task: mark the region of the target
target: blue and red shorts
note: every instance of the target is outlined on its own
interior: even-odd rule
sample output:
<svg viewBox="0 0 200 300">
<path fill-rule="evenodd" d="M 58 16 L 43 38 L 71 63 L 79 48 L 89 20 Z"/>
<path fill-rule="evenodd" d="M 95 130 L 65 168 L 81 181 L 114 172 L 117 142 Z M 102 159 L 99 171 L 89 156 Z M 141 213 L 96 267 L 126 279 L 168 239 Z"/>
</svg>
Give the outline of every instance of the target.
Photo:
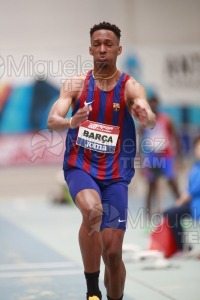
<svg viewBox="0 0 200 300">
<path fill-rule="evenodd" d="M 128 182 L 121 180 L 99 180 L 93 177 L 89 174 L 83 170 L 75 168 L 64 170 L 65 179 L 69 189 L 69 191 L 74 202 L 76 202 L 76 195 L 81 191 L 85 189 L 92 189 L 96 191 L 99 195 L 103 208 L 103 213 L 101 227 L 100 226 L 101 231 L 105 228 L 110 228 L 126 230 L 127 219 L 128 211 Z"/>
<path fill-rule="evenodd" d="M 171 180 L 175 178 L 176 177 L 175 166 L 175 161 L 174 157 L 170 156 L 161 156 L 158 154 L 150 154 L 145 157 L 146 161 L 145 162 L 147 167 L 145 168 L 144 169 L 143 173 L 149 182 L 151 182 L 157 179 L 158 177 L 163 176 L 169 180 Z"/>
</svg>

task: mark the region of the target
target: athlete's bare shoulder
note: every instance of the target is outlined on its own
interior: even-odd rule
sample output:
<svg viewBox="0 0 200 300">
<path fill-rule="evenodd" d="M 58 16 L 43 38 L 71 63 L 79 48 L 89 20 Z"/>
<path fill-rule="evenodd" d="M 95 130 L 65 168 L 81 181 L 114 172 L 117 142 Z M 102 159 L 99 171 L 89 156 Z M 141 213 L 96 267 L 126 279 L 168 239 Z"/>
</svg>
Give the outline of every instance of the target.
<svg viewBox="0 0 200 300">
<path fill-rule="evenodd" d="M 128 100 L 131 98 L 139 97 L 144 98 L 146 98 L 146 93 L 144 88 L 135 78 L 131 76 L 127 81 L 125 87 L 125 99 Z"/>
<path fill-rule="evenodd" d="M 86 76 L 85 74 L 82 74 L 78 76 L 74 76 L 65 80 L 63 84 L 61 89 L 61 93 L 63 97 L 64 98 L 69 97 L 69 95 L 72 100 L 77 100 L 80 96 L 82 92 L 84 85 L 84 83 Z"/>
</svg>

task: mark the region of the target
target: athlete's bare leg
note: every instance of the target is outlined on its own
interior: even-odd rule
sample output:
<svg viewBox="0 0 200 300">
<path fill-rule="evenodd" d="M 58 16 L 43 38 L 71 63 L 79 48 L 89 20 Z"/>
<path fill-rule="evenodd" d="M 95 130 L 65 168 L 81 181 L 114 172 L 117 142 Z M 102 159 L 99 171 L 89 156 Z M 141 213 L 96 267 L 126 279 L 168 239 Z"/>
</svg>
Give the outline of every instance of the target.
<svg viewBox="0 0 200 300">
<path fill-rule="evenodd" d="M 113 299 L 119 299 L 123 295 L 125 282 L 126 272 L 124 264 L 122 260 L 122 246 L 124 235 L 124 231 L 120 229 L 115 229 L 105 228 L 102 232 L 102 236 L 103 254 L 102 254 L 105 265 L 105 271 L 104 282 L 107 292 L 108 296 Z"/>
<path fill-rule="evenodd" d="M 102 216 L 102 208 L 101 201 L 99 195 L 95 190 L 89 189 L 84 189 L 77 194 L 75 202 L 77 206 L 80 210 L 83 218 L 79 233 L 79 241 L 82 257 L 85 272 L 91 273 L 96 272 L 100 270 L 100 263 L 102 251 L 101 236 L 100 231 L 99 233 Z"/>
<path fill-rule="evenodd" d="M 163 192 L 162 183 L 161 179 L 162 179 L 161 177 L 157 179 L 157 193 L 156 197 L 157 203 L 157 208 L 156 213 L 157 213 L 161 214 L 163 210 Z"/>
<path fill-rule="evenodd" d="M 175 179 L 170 179 L 169 178 L 168 183 L 172 191 L 175 196 L 176 199 L 179 198 L 180 194 L 178 187 L 178 185 Z"/>
<path fill-rule="evenodd" d="M 156 179 L 150 182 L 149 183 L 146 199 L 146 213 L 148 218 L 152 217 L 151 216 L 152 210 L 152 203 L 153 197 L 154 199 L 157 195 L 156 196 L 157 188 L 157 181 Z"/>
</svg>

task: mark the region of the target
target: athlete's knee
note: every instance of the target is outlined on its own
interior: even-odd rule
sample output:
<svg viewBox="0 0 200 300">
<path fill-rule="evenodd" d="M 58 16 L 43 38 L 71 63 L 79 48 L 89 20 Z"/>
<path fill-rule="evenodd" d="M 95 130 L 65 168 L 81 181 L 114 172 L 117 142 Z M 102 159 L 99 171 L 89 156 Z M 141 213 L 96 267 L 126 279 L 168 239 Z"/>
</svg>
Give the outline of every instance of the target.
<svg viewBox="0 0 200 300">
<path fill-rule="evenodd" d="M 101 204 L 97 204 L 99 205 L 89 205 L 82 211 L 83 223 L 89 230 L 93 229 L 95 231 L 100 231 L 100 227 L 102 219 L 102 208 Z"/>
<path fill-rule="evenodd" d="M 113 268 L 118 267 L 122 260 L 122 256 L 121 247 L 120 245 L 114 247 L 114 246 L 110 244 L 110 245 L 106 247 L 104 245 L 103 250 L 103 257 L 105 264 L 108 268 Z"/>
</svg>

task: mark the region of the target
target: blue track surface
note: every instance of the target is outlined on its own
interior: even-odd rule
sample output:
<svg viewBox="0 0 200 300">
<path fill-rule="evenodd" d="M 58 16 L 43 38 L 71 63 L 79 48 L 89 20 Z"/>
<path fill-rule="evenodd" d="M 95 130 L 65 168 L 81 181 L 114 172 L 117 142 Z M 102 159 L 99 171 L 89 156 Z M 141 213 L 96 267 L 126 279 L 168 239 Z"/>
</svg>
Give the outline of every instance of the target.
<svg viewBox="0 0 200 300">
<path fill-rule="evenodd" d="M 7 221 L 0 218 L 0 238 L 1 242 L 0 253 L 0 300 L 21 300 L 42 299 L 63 300 L 70 299 L 74 300 L 83 298 L 83 294 L 85 290 L 85 286 L 84 282 L 82 269 L 75 264 L 67 260 L 59 254 L 22 230 Z"/>
</svg>

